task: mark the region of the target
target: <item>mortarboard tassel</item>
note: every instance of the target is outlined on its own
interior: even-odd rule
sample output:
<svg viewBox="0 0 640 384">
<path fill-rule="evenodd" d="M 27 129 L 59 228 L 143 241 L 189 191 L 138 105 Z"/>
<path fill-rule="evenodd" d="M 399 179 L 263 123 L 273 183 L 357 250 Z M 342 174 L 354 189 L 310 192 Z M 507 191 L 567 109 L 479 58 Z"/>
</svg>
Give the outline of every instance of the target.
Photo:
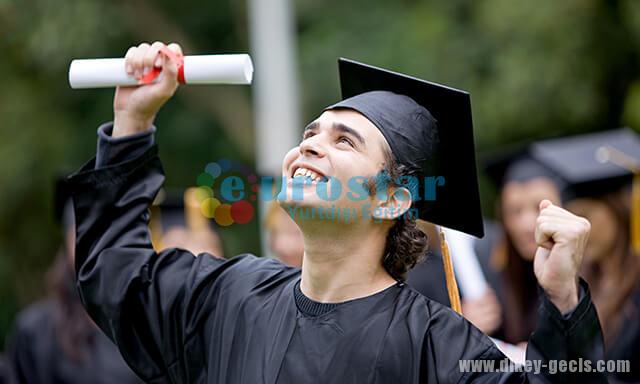
<svg viewBox="0 0 640 384">
<path fill-rule="evenodd" d="M 449 250 L 448 244 L 446 240 L 444 232 L 440 228 L 440 244 L 442 252 L 446 283 L 451 308 L 458 313 L 462 315 L 459 291 L 455 277 L 453 265 Z"/>
</svg>

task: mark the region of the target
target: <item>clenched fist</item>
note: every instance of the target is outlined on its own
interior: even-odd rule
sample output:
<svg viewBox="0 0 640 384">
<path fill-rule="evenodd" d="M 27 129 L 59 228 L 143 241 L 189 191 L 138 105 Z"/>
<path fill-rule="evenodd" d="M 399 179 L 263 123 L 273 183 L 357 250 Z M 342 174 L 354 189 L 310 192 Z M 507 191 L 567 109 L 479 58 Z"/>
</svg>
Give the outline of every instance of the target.
<svg viewBox="0 0 640 384">
<path fill-rule="evenodd" d="M 544 199 L 540 204 L 540 212 L 536 222 L 535 239 L 538 246 L 534 261 L 534 270 L 537 280 L 551 301 L 562 313 L 566 313 L 575 308 L 578 302 L 578 272 L 584 253 L 590 230 L 590 225 L 589 221 L 557 206 Z"/>
<path fill-rule="evenodd" d="M 172 97 L 178 86 L 177 74 L 178 70 L 177 65 L 159 51 L 165 46 L 163 42 L 156 42 L 151 45 L 144 43 L 128 49 L 125 58 L 125 69 L 128 74 L 139 79 L 155 68 L 161 69 L 162 73 L 159 81 L 153 84 L 131 87 L 117 87 L 114 99 L 114 122 L 113 137 L 128 136 L 145 130 L 150 127 L 157 113 L 164 103 Z M 177 44 L 170 44 L 166 47 L 176 53 L 182 55 L 181 47 Z"/>
</svg>

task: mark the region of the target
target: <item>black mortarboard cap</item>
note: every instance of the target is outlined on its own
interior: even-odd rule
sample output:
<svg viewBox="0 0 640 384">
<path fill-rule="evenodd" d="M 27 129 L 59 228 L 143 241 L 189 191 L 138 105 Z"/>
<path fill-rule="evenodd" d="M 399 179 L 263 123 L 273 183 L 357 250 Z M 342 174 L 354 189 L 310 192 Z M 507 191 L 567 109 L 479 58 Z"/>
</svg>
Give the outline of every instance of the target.
<svg viewBox="0 0 640 384">
<path fill-rule="evenodd" d="M 397 161 L 414 172 L 422 182 L 424 177 L 444 177 L 444 185 L 436 187 L 435 201 L 425 201 L 424 191 L 420 190 L 420 199 L 414 203 L 419 212 L 419 218 L 432 223 L 480 237 L 484 234 L 478 187 L 471 110 L 470 96 L 467 92 L 345 59 L 339 59 L 340 82 L 343 100 L 326 109 L 346 108 L 356 110 L 370 120 L 381 132 L 386 139 Z"/>
<path fill-rule="evenodd" d="M 631 199 L 630 232 L 632 249 L 640 256 L 640 136 L 629 128 L 620 129 L 538 142 L 532 145 L 531 152 L 536 159 L 546 164 L 568 182 L 570 186 L 570 193 L 575 197 L 597 196 L 618 190 L 624 186 L 631 185 Z"/>
<path fill-rule="evenodd" d="M 522 183 L 533 179 L 542 177 L 548 179 L 554 183 L 561 195 L 565 189 L 567 184 L 554 170 L 531 156 L 529 145 L 520 144 L 502 150 L 497 153 L 493 153 L 485 156 L 481 163 L 485 173 L 496 188 L 502 188 L 508 183 L 513 181 Z"/>
<path fill-rule="evenodd" d="M 616 190 L 625 185 L 630 185 L 634 172 L 633 167 L 637 167 L 640 163 L 640 136 L 628 128 L 623 128 L 614 130 L 553 139 L 533 143 L 531 147 L 531 156 L 557 173 L 569 186 L 572 196 L 595 196 Z"/>
</svg>

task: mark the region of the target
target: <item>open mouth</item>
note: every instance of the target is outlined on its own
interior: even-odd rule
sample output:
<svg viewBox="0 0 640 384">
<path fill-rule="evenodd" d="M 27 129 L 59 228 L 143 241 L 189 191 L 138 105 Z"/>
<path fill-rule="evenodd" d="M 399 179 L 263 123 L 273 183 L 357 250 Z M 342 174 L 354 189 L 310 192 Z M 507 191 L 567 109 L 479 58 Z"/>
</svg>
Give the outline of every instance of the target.
<svg viewBox="0 0 640 384">
<path fill-rule="evenodd" d="M 302 166 L 295 166 L 293 172 L 292 179 L 301 178 L 309 180 L 313 183 L 323 182 L 326 183 L 329 179 L 324 175 L 315 170 Z"/>
</svg>

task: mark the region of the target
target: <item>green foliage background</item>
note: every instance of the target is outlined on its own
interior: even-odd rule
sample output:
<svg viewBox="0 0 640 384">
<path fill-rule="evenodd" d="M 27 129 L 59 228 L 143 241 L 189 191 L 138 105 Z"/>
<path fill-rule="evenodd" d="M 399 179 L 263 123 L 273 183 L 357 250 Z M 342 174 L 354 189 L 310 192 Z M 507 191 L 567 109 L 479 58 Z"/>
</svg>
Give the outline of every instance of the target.
<svg viewBox="0 0 640 384">
<path fill-rule="evenodd" d="M 545 137 L 614 128 L 623 125 L 640 128 L 640 86 L 638 55 L 640 51 L 640 2 L 632 0 L 553 0 L 525 1 L 497 0 L 472 1 L 294 0 L 301 101 L 305 122 L 313 118 L 319 110 L 339 97 L 336 60 L 340 55 L 471 91 L 478 153 L 494 152 L 502 146 Z M 62 238 L 51 215 L 54 176 L 76 169 L 94 154 L 97 124 L 111 119 L 112 90 L 70 90 L 67 83 L 67 67 L 72 58 L 121 56 L 130 45 L 143 41 L 180 41 L 186 53 L 249 52 L 246 2 L 223 0 L 196 1 L 0 0 L 0 271 L 0 346 L 18 309 L 46 293 L 42 278 Z M 191 186 L 206 163 L 228 156 L 249 165 L 254 162 L 250 87 L 185 87 L 158 116 L 158 138 L 170 188 Z M 260 251 L 256 224 L 221 229 L 226 255 Z M 490 212 L 492 191 L 482 179 L 485 212 Z"/>
</svg>

